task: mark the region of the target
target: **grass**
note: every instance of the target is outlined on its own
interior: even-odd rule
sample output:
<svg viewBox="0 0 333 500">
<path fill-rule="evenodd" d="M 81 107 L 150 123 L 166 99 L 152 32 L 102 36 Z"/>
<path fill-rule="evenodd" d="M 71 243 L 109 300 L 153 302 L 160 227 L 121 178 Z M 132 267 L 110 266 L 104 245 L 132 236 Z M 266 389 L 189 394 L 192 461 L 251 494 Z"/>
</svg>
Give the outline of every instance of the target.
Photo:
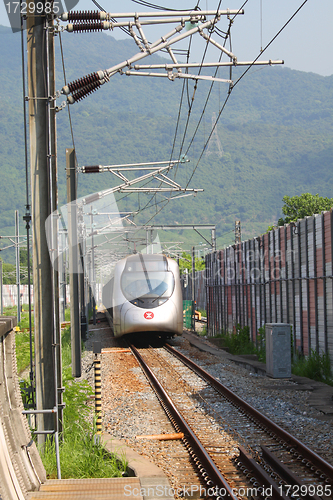
<svg viewBox="0 0 333 500">
<path fill-rule="evenodd" d="M 28 305 L 22 305 L 21 320 L 17 325 L 19 329 L 16 333 L 15 338 L 16 347 L 17 369 L 18 375 L 29 366 L 30 362 L 30 341 L 29 324 L 29 320 Z M 4 316 L 13 316 L 17 317 L 17 306 L 11 307 L 4 307 Z M 33 328 L 33 314 L 32 317 L 32 341 L 34 341 Z M 33 349 L 34 351 L 34 344 Z"/>
<path fill-rule="evenodd" d="M 292 373 L 296 375 L 306 377 L 318 381 L 323 382 L 329 385 L 333 386 L 333 380 L 331 367 L 330 363 L 330 359 L 328 354 L 320 354 L 313 350 L 312 350 L 310 355 L 307 357 L 302 356 L 298 356 L 293 360 L 292 367 Z"/>
<path fill-rule="evenodd" d="M 201 330 L 197 330 L 196 332 L 198 335 L 198 336 L 202 337 L 206 337 L 207 335 L 207 328 L 205 325 Z"/>
<path fill-rule="evenodd" d="M 246 326 L 242 328 L 238 323 L 236 326 L 235 332 L 232 333 L 228 332 L 222 332 L 216 335 L 215 338 L 222 338 L 226 347 L 228 348 L 230 353 L 235 355 L 250 354 L 255 354 L 258 356 L 258 360 L 265 362 L 265 346 L 264 346 L 262 329 L 260 328 L 258 332 L 257 341 L 258 347 L 251 341 L 249 328 L 250 327 Z"/>
<path fill-rule="evenodd" d="M 125 459 L 120 460 L 109 453 L 99 441 L 95 439 L 96 435 L 95 423 L 90 423 L 93 419 L 93 409 L 89 404 L 90 397 L 94 394 L 92 388 L 86 380 L 76 380 L 72 377 L 70 364 L 71 360 L 70 326 L 62 332 L 62 356 L 63 370 L 64 402 L 66 406 L 64 411 L 63 428 L 60 444 L 60 458 L 62 478 L 94 478 L 121 477 L 122 473 L 126 471 L 127 463 Z M 56 459 L 54 442 L 49 439 L 40 455 L 49 478 L 57 477 Z"/>
<path fill-rule="evenodd" d="M 201 316 L 206 318 L 207 317 L 207 313 L 206 310 L 202 309 L 197 309 L 201 314 Z"/>
<path fill-rule="evenodd" d="M 227 333 L 221 332 L 214 337 L 224 339 L 225 346 L 229 348 L 230 353 L 235 354 L 256 354 L 259 361 L 266 362 L 265 339 L 265 327 L 259 328 L 257 338 L 257 346 L 250 340 L 249 327 L 241 327 L 237 324 L 235 333 Z M 322 382 L 327 384 L 333 386 L 333 376 L 331 367 L 329 354 L 320 354 L 313 350 L 310 355 L 306 357 L 297 355 L 292 361 L 292 374 L 305 377 L 310 379 Z"/>
<path fill-rule="evenodd" d="M 64 396 L 65 409 L 63 415 L 63 431 L 60 441 L 60 458 L 62 478 L 92 478 L 121 477 L 128 467 L 125 459 L 116 457 L 108 453 L 104 446 L 95 439 L 96 432 L 93 415 L 93 407 L 89 405 L 90 397 L 94 394 L 92 389 L 86 380 L 76 381 L 71 374 L 71 337 L 70 326 L 62 331 L 62 356 Z M 19 328 L 15 336 L 18 374 L 30 365 L 29 315 L 27 311 L 28 306 L 23 306 Z M 40 453 L 48 478 L 57 478 L 56 458 L 54 441 L 49 438 Z M 4 309 L 4 314 L 8 316 L 17 316 L 17 307 L 8 307 Z M 70 311 L 66 308 L 65 319 L 70 321 Z"/>
<path fill-rule="evenodd" d="M 94 435 L 92 432 L 85 432 L 85 428 L 76 425 L 75 429 L 69 434 L 65 430 L 65 437 L 60 446 L 60 454 L 61 474 L 63 479 L 74 478 L 78 479 L 87 478 L 100 478 L 121 477 L 123 471 L 126 471 L 126 460 L 120 462 L 113 456 L 109 454 L 101 444 L 95 444 Z M 47 478 L 57 478 L 56 459 L 54 443 L 48 440 L 46 444 L 42 458 L 44 466 L 47 472 Z"/>
</svg>

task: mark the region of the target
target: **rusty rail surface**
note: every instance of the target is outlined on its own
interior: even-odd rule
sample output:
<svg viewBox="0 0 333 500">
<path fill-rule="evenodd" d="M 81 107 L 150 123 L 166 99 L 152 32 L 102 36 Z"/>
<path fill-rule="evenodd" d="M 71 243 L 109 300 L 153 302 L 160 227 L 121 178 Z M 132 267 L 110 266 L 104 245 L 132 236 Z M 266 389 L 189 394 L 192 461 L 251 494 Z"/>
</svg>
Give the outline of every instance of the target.
<svg viewBox="0 0 333 500">
<path fill-rule="evenodd" d="M 206 371 L 194 362 L 168 344 L 166 344 L 165 349 L 180 360 L 187 366 L 208 383 L 218 392 L 245 412 L 256 420 L 264 428 L 269 432 L 273 433 L 280 439 L 288 444 L 290 453 L 294 453 L 297 457 L 300 455 L 322 471 L 331 481 L 333 477 L 333 466 L 305 445 L 300 441 L 257 410 L 221 383 Z"/>
<path fill-rule="evenodd" d="M 135 346 L 130 343 L 130 347 L 134 355 L 140 364 L 149 381 L 156 393 L 163 407 L 177 431 L 185 434 L 183 440 L 190 454 L 194 460 L 199 459 L 201 465 L 198 466 L 199 471 L 209 487 L 217 486 L 221 490 L 226 491 L 226 497 L 234 500 L 238 500 L 236 496 L 232 493 L 232 488 L 218 468 L 198 438 L 177 408 L 166 391 L 157 379 L 152 371 L 147 365 Z"/>
</svg>

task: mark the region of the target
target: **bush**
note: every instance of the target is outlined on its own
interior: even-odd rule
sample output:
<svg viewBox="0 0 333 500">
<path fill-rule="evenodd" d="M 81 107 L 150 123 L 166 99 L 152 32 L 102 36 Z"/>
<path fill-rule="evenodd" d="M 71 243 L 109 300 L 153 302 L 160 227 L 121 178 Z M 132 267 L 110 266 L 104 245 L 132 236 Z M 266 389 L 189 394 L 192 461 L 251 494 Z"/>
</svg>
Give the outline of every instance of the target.
<svg viewBox="0 0 333 500">
<path fill-rule="evenodd" d="M 109 454 L 105 448 L 94 439 L 94 432 L 84 434 L 84 429 L 77 424 L 74 428 L 72 432 L 65 432 L 64 440 L 60 444 L 60 452 L 61 474 L 63 479 L 76 478 L 76 479 L 89 478 L 96 478 L 121 477 L 123 471 L 126 471 L 127 464 L 125 460 L 119 461 L 113 456 Z M 54 442 L 49 439 L 46 444 L 42 457 L 43 463 L 46 470 L 48 478 L 56 478 L 57 474 L 56 459 Z"/>
<path fill-rule="evenodd" d="M 86 380 L 77 381 L 71 376 L 71 335 L 70 328 L 66 328 L 62 333 L 61 341 L 62 347 L 63 382 L 65 388 L 64 397 L 65 408 L 63 414 L 63 431 L 59 440 L 61 472 L 63 478 L 120 477 L 127 467 L 125 459 L 119 460 L 115 456 L 111 455 L 99 441 L 95 439 L 96 429 L 93 419 L 93 408 L 87 404 L 94 392 Z M 40 451 L 41 456 L 48 478 L 57 478 L 55 443 L 53 438 L 48 438 L 44 447 Z M 29 332 L 20 332 L 15 335 L 18 346 L 17 353 L 23 367 L 25 358 L 22 353 L 27 352 L 27 364 L 29 364 Z M 22 345 L 19 343 L 22 338 Z"/>
<path fill-rule="evenodd" d="M 255 354 L 258 356 L 258 360 L 265 362 L 266 353 L 265 352 L 265 331 L 264 327 L 258 329 L 257 342 L 258 346 L 257 348 L 250 338 L 250 331 L 248 326 L 241 327 L 238 323 L 233 333 L 227 332 L 222 332 L 216 335 L 215 338 L 220 338 L 224 339 L 225 347 L 229 348 L 229 353 L 238 355 L 247 354 Z"/>
<path fill-rule="evenodd" d="M 64 412 L 63 431 L 60 442 L 60 458 L 62 478 L 66 479 L 70 478 L 115 477 L 122 477 L 122 472 L 126 472 L 127 464 L 125 458 L 120 462 L 116 457 L 108 453 L 104 446 L 96 438 L 96 425 L 89 423 L 89 417 L 92 411 L 87 404 L 89 397 L 94 392 L 87 381 L 75 381 L 70 375 L 64 382 L 65 391 L 64 394 L 64 401 L 66 405 Z M 42 460 L 47 473 L 48 478 L 57 478 L 57 471 L 55 445 L 53 440 L 48 439 L 41 454 Z"/>
<path fill-rule="evenodd" d="M 308 357 L 300 356 L 298 355 L 292 365 L 292 373 L 296 375 L 302 376 L 331 385 L 333 385 L 333 381 L 329 355 L 327 354 L 320 354 L 313 350 Z"/>
</svg>

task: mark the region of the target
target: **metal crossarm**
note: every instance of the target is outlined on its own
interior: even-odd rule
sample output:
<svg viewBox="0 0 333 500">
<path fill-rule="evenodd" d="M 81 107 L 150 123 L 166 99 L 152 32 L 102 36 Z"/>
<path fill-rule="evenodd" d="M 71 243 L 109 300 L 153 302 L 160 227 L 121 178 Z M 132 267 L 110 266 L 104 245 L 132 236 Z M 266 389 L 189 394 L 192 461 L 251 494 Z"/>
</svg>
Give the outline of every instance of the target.
<svg viewBox="0 0 333 500">
<path fill-rule="evenodd" d="M 60 19 L 64 21 L 71 21 L 64 29 L 71 32 L 96 31 L 127 27 L 140 51 L 130 58 L 107 69 L 98 71 L 77 80 L 63 87 L 60 93 L 67 95 L 67 103 L 72 104 L 82 99 L 95 91 L 117 73 L 129 75 L 134 75 L 160 77 L 169 78 L 172 82 L 177 78 L 197 80 L 215 81 L 232 84 L 231 79 L 223 79 L 212 76 L 189 74 L 183 74 L 180 66 L 175 74 L 168 70 L 167 74 L 159 73 L 145 73 L 132 71 L 133 64 L 142 59 L 163 50 L 168 52 L 174 67 L 179 65 L 171 46 L 193 35 L 198 33 L 209 43 L 213 45 L 230 58 L 233 64 L 237 64 L 237 57 L 230 51 L 212 39 L 211 32 L 222 16 L 234 16 L 245 13 L 242 9 L 234 10 L 227 10 L 183 11 L 172 11 L 129 13 L 79 12 L 70 12 L 62 14 Z M 149 42 L 144 32 L 144 25 L 179 23 L 172 30 L 152 43 Z M 64 109 L 62 104 L 57 110 Z"/>
</svg>

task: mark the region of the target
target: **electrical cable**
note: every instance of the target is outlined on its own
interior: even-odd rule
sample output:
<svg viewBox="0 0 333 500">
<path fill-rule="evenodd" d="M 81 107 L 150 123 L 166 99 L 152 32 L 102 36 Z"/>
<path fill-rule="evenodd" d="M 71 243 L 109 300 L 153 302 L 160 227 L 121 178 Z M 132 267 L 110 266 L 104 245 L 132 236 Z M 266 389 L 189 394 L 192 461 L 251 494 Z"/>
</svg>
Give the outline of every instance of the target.
<svg viewBox="0 0 333 500">
<path fill-rule="evenodd" d="M 188 154 L 195 137 L 198 131 L 200 124 L 202 120 L 210 98 L 215 82 L 213 81 L 210 86 L 209 92 L 208 92 L 203 110 L 191 140 L 185 154 L 186 155 Z M 229 26 L 226 35 L 224 46 L 224 48 L 228 38 L 230 39 L 231 37 L 231 27 L 235 18 L 238 14 L 236 14 L 233 18 L 229 20 Z M 240 7 L 239 11 L 241 11 L 244 7 L 247 4 L 248 0 L 245 0 L 245 1 L 241 7 Z M 214 75 L 215 78 L 218 72 L 218 68 L 216 68 Z M 222 56 L 224 54 L 220 54 L 219 61 L 220 62 L 221 62 Z"/>
<path fill-rule="evenodd" d="M 170 157 L 170 161 L 171 161 L 175 147 L 177 136 L 178 129 L 180 121 L 182 105 L 184 96 L 184 92 L 185 86 L 187 82 L 184 80 L 182 88 L 180 103 L 179 107 L 175 133 L 171 152 Z M 189 45 L 187 50 L 186 51 L 187 58 L 187 62 L 189 61 L 190 51 L 192 40 L 192 36 L 191 36 L 189 41 Z M 155 195 L 153 195 L 144 206 L 140 211 L 144 211 L 146 208 L 150 208 L 150 204 Z M 199 0 L 197 5 L 199 4 L 200 0 Z M 188 69 L 185 70 L 188 72 Z M 159 186 L 161 186 L 161 182 Z M 156 201 L 155 203 L 156 206 Z M 156 196 L 155 199 L 156 200 Z"/>
<path fill-rule="evenodd" d="M 192 100 L 189 104 L 189 106 L 188 113 L 182 140 L 181 142 L 179 154 L 179 158 L 181 157 L 185 141 L 191 115 L 193 107 L 195 96 L 196 91 L 198 86 L 198 81 L 196 81 L 194 86 L 194 90 L 192 98 Z M 202 70 L 204 61 L 206 56 L 211 36 L 214 31 L 214 29 L 213 28 L 210 32 L 209 38 L 207 39 L 204 52 L 202 58 L 199 69 L 198 73 L 198 77 L 200 75 Z M 174 178 L 175 180 L 178 170 L 178 164 L 174 172 Z M 219 11 L 222 1 L 223 0 L 220 0 L 217 8 L 217 12 Z M 216 16 L 217 18 L 217 13 Z"/>
<path fill-rule="evenodd" d="M 130 0 L 134 3 L 136 3 L 145 7 L 149 7 L 156 10 L 163 10 L 176 12 L 181 11 L 188 11 L 190 12 L 194 10 L 200 10 L 198 7 L 200 0 L 199 0 L 195 9 L 175 9 L 161 6 L 142 0 Z"/>
<path fill-rule="evenodd" d="M 194 87 L 194 92 L 192 98 L 192 102 L 189 102 L 189 107 L 186 125 L 183 135 L 183 139 L 181 143 L 179 157 L 180 159 L 185 140 L 190 117 L 194 101 L 194 97 L 197 87 L 198 82 L 197 81 Z M 170 158 L 172 158 L 173 151 L 175 146 L 180 119 L 184 93 L 184 83 L 183 86 L 178 116 L 174 138 L 172 150 Z M 209 43 L 209 40 L 213 31 L 212 29 L 209 39 L 207 40 L 204 53 L 202 57 L 201 65 L 199 68 L 199 75 L 202 70 L 202 65 L 205 59 Z M 146 204 L 141 210 L 142 211 L 151 206 L 150 204 L 153 198 L 157 196 L 154 195 Z M 189 58 L 192 36 L 190 39 L 187 58 L 188 63 Z M 179 164 L 178 163 L 175 169 L 174 178 L 176 177 L 178 169 Z M 217 9 L 217 13 L 221 5 L 222 0 L 220 0 Z M 167 201 L 166 200 L 165 206 L 169 202 L 171 198 L 171 193 Z M 156 212 L 155 217 L 161 210 Z M 198 0 L 197 6 L 200 4 Z M 188 81 L 187 83 L 187 90 L 188 88 Z M 155 200 L 155 207 L 157 204 Z M 246 4 L 248 0 L 246 0 Z M 230 31 L 230 27 L 228 31 Z M 188 98 L 189 101 L 189 95 Z"/>
<path fill-rule="evenodd" d="M 70 106 L 67 106 L 68 112 L 69 123 L 70 127 L 72 142 L 74 150 L 75 160 L 76 165 L 78 165 L 77 154 L 75 144 L 73 128 L 71 115 Z M 65 64 L 63 48 L 62 41 L 61 33 L 59 31 L 59 40 L 61 56 L 63 72 L 64 82 L 66 86 L 67 84 L 67 80 L 66 75 Z"/>
<path fill-rule="evenodd" d="M 106 12 L 106 10 L 96 1 L 98 0 L 92 0 L 92 1 L 97 8 L 101 11 Z M 131 33 L 129 29 L 125 27 L 120 27 L 120 28 L 124 33 L 132 38 L 133 38 Z M 178 55 L 183 55 L 183 50 L 181 49 L 174 49 L 174 53 Z M 140 34 L 138 34 L 138 38 L 142 43 L 143 41 L 143 40 Z M 167 51 L 168 50 L 164 49 L 160 51 L 167 54 Z M 116 22 L 116 20 L 115 18 L 111 18 L 112 21 Z M 175 9 L 164 9 L 166 10 L 170 10 L 171 11 Z M 157 6 L 153 8 L 158 8 L 158 6 Z M 149 44 L 152 42 L 148 42 Z"/>
<path fill-rule="evenodd" d="M 304 1 L 301 5 L 288 20 L 283 26 L 270 41 L 260 52 L 258 55 L 251 64 L 238 79 L 233 85 L 233 89 L 236 86 L 247 73 L 251 68 L 253 65 L 259 58 L 275 40 L 288 25 L 303 7 L 307 2 L 309 0 L 304 0 Z"/>
<path fill-rule="evenodd" d="M 221 115 L 224 110 L 229 99 L 232 91 L 235 87 L 242 79 L 248 72 L 253 65 L 266 50 L 281 33 L 307 2 L 309 0 L 305 0 L 301 5 L 288 20 L 283 26 L 270 41 L 252 62 L 249 66 L 230 88 L 227 96 L 214 124 L 206 142 L 201 153 L 197 163 L 186 185 L 186 189 L 187 188 L 194 175 L 194 174 L 198 167 L 211 137 L 216 127 Z M 248 2 L 246 1 L 244 4 Z"/>
</svg>

